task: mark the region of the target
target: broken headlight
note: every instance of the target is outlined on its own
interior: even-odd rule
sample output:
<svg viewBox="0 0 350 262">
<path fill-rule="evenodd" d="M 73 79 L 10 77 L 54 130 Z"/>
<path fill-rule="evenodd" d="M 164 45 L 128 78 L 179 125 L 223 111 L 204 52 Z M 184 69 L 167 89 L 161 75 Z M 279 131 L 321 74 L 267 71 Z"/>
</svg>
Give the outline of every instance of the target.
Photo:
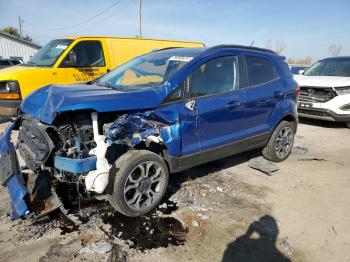
<svg viewBox="0 0 350 262">
<path fill-rule="evenodd" d="M 350 86 L 346 86 L 348 87 L 339 87 L 335 88 L 338 95 L 346 95 L 350 94 Z"/>
</svg>

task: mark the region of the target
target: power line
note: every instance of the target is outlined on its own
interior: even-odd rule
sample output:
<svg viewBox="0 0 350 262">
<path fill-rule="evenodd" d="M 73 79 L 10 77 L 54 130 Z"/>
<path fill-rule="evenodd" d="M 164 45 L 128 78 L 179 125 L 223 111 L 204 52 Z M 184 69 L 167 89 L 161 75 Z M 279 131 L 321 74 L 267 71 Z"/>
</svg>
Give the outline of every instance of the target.
<svg viewBox="0 0 350 262">
<path fill-rule="evenodd" d="M 127 3 L 116 10 L 116 11 L 111 14 L 96 21 L 97 22 L 93 24 L 88 26 L 82 27 L 79 28 L 79 31 L 86 30 L 84 29 L 89 29 L 94 27 L 99 26 L 99 23 L 105 21 L 106 21 L 113 17 L 115 18 L 116 13 L 117 14 L 124 9 L 128 7 L 132 4 L 135 3 L 131 0 L 124 3 Z M 78 34 L 77 31 L 76 34 Z"/>
<path fill-rule="evenodd" d="M 105 13 L 109 11 L 109 10 L 117 5 L 123 1 L 124 0 L 119 0 L 117 1 L 107 8 L 103 10 L 97 14 L 76 24 L 74 24 L 70 26 L 59 27 L 53 28 L 44 27 L 36 25 L 31 23 L 26 20 L 22 19 L 22 22 L 24 22 L 28 25 L 39 29 L 46 30 L 62 30 L 71 28 L 79 26 L 83 24 L 91 21 Z"/>
</svg>

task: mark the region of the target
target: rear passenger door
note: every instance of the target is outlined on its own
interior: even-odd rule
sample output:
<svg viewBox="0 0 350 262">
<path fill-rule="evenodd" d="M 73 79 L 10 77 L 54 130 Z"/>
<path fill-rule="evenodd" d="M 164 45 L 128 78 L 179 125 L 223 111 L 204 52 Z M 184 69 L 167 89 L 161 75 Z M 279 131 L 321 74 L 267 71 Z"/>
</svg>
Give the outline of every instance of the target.
<svg viewBox="0 0 350 262">
<path fill-rule="evenodd" d="M 242 127 L 243 113 L 241 106 L 244 99 L 244 91 L 239 90 L 240 77 L 239 76 L 239 57 L 234 55 L 230 55 L 215 58 L 204 63 L 191 73 L 189 80 L 189 101 L 186 106 L 191 110 L 190 106 L 198 114 L 197 121 L 200 145 L 201 151 L 203 151 L 224 145 L 237 140 L 240 136 L 240 132 Z"/>
<path fill-rule="evenodd" d="M 274 110 L 278 105 L 279 103 L 283 102 L 284 96 L 283 88 L 284 84 L 278 73 L 273 61 L 268 56 L 250 55 L 246 55 L 245 59 L 247 79 L 247 84 L 244 89 L 246 93 L 246 100 L 244 104 L 245 118 L 243 126 L 245 136 L 250 136 L 263 133 L 272 130 L 272 119 Z"/>
</svg>

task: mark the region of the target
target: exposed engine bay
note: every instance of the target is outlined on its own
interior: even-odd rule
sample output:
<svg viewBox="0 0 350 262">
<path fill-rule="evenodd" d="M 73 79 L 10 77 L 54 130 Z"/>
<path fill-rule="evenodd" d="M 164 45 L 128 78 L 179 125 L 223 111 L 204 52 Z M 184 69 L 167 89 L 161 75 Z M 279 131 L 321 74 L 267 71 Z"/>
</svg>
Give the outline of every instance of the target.
<svg viewBox="0 0 350 262">
<path fill-rule="evenodd" d="M 110 173 L 111 166 L 122 154 L 136 147 L 148 147 L 155 151 L 155 145 L 161 148 L 163 141 L 160 135 L 161 130 L 167 130 L 167 126 L 160 122 L 152 119 L 151 115 L 148 120 L 144 116 L 127 114 L 98 114 L 94 112 L 81 112 L 73 114 L 63 114 L 58 116 L 52 125 L 46 125 L 36 119 L 26 115 L 22 116 L 19 130 L 18 149 L 28 168 L 37 175 L 35 184 L 32 194 L 43 201 L 54 194 L 52 187 L 58 183 L 62 183 L 75 187 L 78 197 L 87 198 L 108 199 L 113 190 L 113 179 Z M 50 206 L 57 207 L 58 199 L 51 200 Z M 52 183 L 47 181 L 57 181 Z"/>
</svg>

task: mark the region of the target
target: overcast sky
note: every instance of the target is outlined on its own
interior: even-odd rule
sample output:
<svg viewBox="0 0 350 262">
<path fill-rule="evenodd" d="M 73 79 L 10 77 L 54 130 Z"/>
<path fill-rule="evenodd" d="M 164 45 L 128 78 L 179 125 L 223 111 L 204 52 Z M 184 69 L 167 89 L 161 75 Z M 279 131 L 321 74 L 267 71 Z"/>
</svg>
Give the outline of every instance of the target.
<svg viewBox="0 0 350 262">
<path fill-rule="evenodd" d="M 303 58 L 309 55 L 315 60 L 329 55 L 328 47 L 332 44 L 342 45 L 342 55 L 350 55 L 350 0 L 303 0 L 284 1 L 280 0 L 261 1 L 254 0 L 143 0 L 143 15 L 142 24 L 144 37 L 182 40 L 191 40 L 204 42 L 208 46 L 224 43 L 250 45 L 254 39 L 254 45 L 264 47 L 267 40 L 286 42 L 286 48 L 282 54 L 292 58 Z M 88 35 L 137 36 L 137 0 L 61 0 L 57 1 L 41 0 L 0 0 L 0 28 L 8 26 L 18 27 L 18 15 L 24 20 L 23 27 L 24 34 L 30 35 L 34 41 L 43 45 L 53 38 L 66 35 Z"/>
</svg>

